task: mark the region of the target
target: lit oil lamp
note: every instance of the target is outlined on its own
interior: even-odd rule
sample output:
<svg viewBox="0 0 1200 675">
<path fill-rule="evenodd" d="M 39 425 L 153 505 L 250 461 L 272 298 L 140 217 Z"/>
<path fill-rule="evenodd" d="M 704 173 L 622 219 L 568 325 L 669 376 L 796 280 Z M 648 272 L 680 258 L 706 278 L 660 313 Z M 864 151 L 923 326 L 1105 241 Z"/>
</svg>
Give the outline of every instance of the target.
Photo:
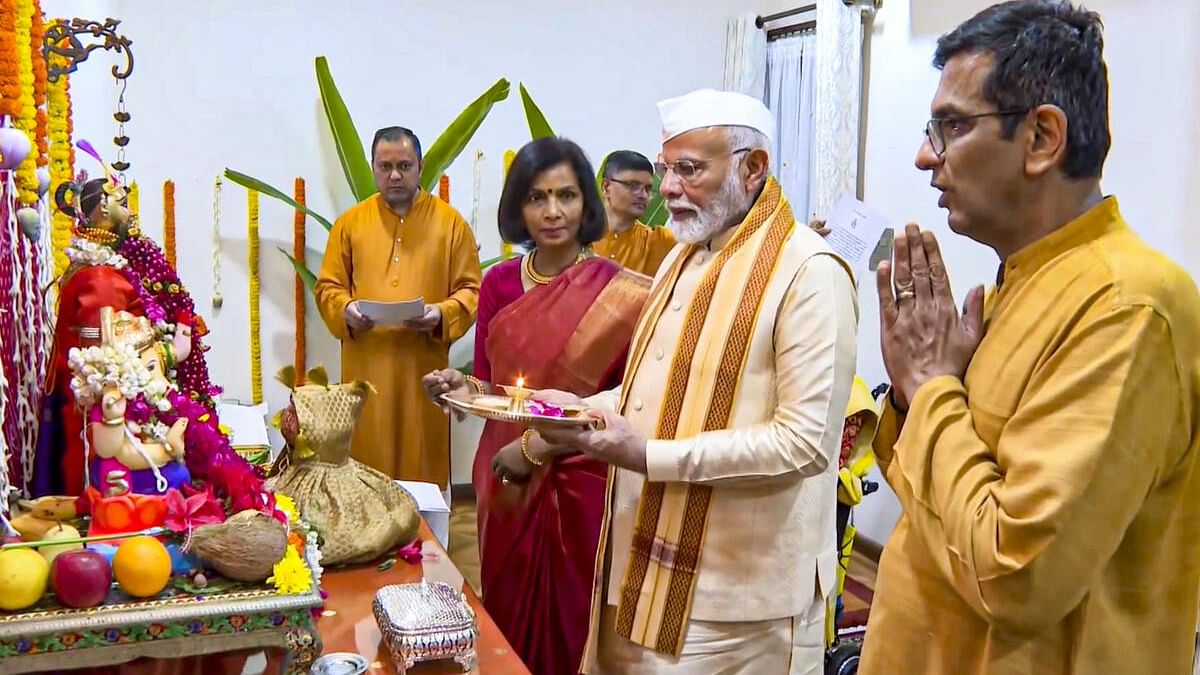
<svg viewBox="0 0 1200 675">
<path fill-rule="evenodd" d="M 519 376 L 515 386 L 504 386 L 504 390 L 510 399 L 510 403 L 508 411 L 511 413 L 520 414 L 525 412 L 525 407 L 526 401 L 532 393 L 532 390 L 524 387 L 524 378 Z"/>
</svg>

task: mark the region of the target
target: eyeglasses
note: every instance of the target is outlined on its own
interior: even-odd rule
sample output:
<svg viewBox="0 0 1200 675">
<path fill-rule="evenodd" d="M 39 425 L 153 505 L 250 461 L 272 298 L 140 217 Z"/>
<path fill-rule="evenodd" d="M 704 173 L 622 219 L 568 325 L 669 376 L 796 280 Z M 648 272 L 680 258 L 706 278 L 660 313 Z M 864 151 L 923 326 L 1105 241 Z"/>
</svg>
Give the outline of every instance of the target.
<svg viewBox="0 0 1200 675">
<path fill-rule="evenodd" d="M 968 131 L 970 125 L 965 123 L 975 120 L 988 117 L 1003 117 L 1027 114 L 1031 109 L 1014 109 L 961 116 L 933 118 L 927 122 L 924 132 L 935 154 L 940 158 L 946 150 L 947 131 L 952 139 Z"/>
<path fill-rule="evenodd" d="M 621 185 L 635 195 L 642 193 L 649 195 L 652 191 L 652 185 L 635 181 L 629 181 L 611 178 L 610 181 Z"/>
<path fill-rule="evenodd" d="M 683 159 L 668 163 L 661 160 L 655 163 L 655 172 L 661 178 L 665 179 L 668 171 L 674 172 L 681 180 L 688 182 L 692 181 L 714 160 L 750 151 L 752 148 L 740 148 L 735 150 L 702 160 Z"/>
</svg>

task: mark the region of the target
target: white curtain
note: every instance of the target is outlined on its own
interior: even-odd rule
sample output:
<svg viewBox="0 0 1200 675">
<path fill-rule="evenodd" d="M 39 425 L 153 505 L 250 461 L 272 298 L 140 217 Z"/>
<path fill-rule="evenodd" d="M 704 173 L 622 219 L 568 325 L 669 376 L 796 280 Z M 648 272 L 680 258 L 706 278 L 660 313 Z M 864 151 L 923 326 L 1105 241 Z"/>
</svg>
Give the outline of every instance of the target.
<svg viewBox="0 0 1200 675">
<path fill-rule="evenodd" d="M 860 71 L 863 28 L 859 10 L 839 2 L 818 2 L 817 13 L 818 28 L 816 37 L 817 65 L 815 76 L 816 107 L 814 117 L 813 155 L 818 158 L 812 174 L 813 189 L 810 210 L 822 218 L 827 217 L 840 194 L 855 195 L 857 190 L 860 101 Z"/>
<path fill-rule="evenodd" d="M 742 14 L 730 20 L 727 26 L 727 35 L 724 67 L 723 90 L 734 91 L 763 99 L 765 91 L 765 83 L 767 43 L 765 32 L 756 26 L 756 14 Z"/>
<path fill-rule="evenodd" d="M 805 223 L 814 216 L 809 207 L 814 186 L 811 177 L 814 118 L 816 35 L 809 32 L 771 42 L 767 51 L 767 105 L 775 116 L 777 133 L 775 153 L 775 173 L 797 219 Z"/>
</svg>

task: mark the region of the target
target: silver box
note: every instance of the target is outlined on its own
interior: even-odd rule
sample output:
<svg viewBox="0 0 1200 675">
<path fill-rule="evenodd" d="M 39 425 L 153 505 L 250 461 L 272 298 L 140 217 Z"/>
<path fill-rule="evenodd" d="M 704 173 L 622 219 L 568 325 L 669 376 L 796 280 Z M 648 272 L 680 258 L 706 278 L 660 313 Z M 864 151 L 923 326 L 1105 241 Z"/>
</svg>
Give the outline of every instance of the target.
<svg viewBox="0 0 1200 675">
<path fill-rule="evenodd" d="M 386 644 L 398 671 L 402 673 L 418 663 L 453 658 L 465 673 L 475 666 L 477 640 L 479 633 L 474 613 L 461 592 L 444 582 L 423 582 L 385 586 L 378 591 L 373 602 L 373 612 Z"/>
</svg>

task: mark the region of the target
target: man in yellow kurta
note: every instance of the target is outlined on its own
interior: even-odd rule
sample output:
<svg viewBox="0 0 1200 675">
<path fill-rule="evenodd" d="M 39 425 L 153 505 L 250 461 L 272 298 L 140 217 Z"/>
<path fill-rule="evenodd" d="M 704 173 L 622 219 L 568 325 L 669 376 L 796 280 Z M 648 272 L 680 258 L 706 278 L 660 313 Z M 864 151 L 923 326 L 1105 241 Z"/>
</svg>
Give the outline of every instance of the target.
<svg viewBox="0 0 1200 675">
<path fill-rule="evenodd" d="M 879 274 L 883 357 L 894 386 L 874 444 L 878 461 L 904 512 L 883 553 L 860 671 L 864 675 L 1071 675 L 1191 673 L 1200 587 L 1200 468 L 1197 464 L 1200 412 L 1200 297 L 1188 274 L 1133 234 L 1113 197 L 1104 197 L 1098 183 L 1110 142 L 1107 113 L 1108 87 L 1099 16 L 1064 3 L 1022 2 L 992 7 L 940 39 L 934 63 L 943 70 L 917 167 L 930 171 L 953 230 L 992 247 L 1002 260 L 997 287 L 986 296 L 975 288 L 959 316 L 935 237 L 911 224 L 895 241 L 894 264 L 881 263 Z"/>
<path fill-rule="evenodd" d="M 604 164 L 603 188 L 606 210 L 608 230 L 604 238 L 592 245 L 593 252 L 599 256 L 610 259 L 627 268 L 651 277 L 655 275 L 662 261 L 675 245 L 675 238 L 667 227 L 651 227 L 641 222 L 640 218 L 645 214 L 651 194 L 653 166 L 645 156 L 633 151 L 616 151 L 609 155 Z"/>
<path fill-rule="evenodd" d="M 481 275 L 476 242 L 470 227 L 454 208 L 418 188 L 422 164 L 419 139 L 409 130 L 391 126 L 377 132 L 372 145 L 372 164 L 378 192 L 337 218 L 328 243 L 316 289 L 317 305 L 328 328 L 342 343 L 342 380 L 362 379 L 371 382 L 379 391 L 368 403 L 354 434 L 353 457 L 395 478 L 435 483 L 445 490 L 449 483 L 449 430 L 447 418 L 424 398 L 421 375 L 447 366 L 449 345 L 464 334 L 474 321 Z M 378 326 L 360 310 L 358 300 L 395 302 L 424 298 L 425 315 L 397 327 Z"/>
</svg>

